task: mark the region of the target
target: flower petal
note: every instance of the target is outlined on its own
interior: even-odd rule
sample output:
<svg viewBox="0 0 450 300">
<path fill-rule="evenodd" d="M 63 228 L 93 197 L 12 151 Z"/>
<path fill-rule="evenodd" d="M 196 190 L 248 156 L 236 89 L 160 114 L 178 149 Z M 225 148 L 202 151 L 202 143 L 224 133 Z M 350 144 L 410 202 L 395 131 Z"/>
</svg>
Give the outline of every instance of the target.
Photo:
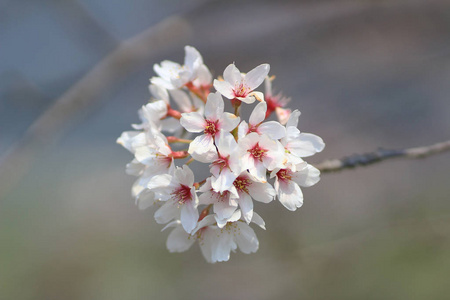
<svg viewBox="0 0 450 300">
<path fill-rule="evenodd" d="M 307 133 L 300 133 L 298 138 L 289 142 L 288 147 L 291 152 L 296 155 L 300 157 L 307 157 L 313 155 L 318 152 L 322 151 L 325 145 L 322 139 L 316 135 Z"/>
<path fill-rule="evenodd" d="M 244 78 L 244 80 L 247 86 L 252 90 L 256 88 L 263 82 L 265 78 L 268 74 L 270 70 L 270 65 L 268 64 L 261 64 L 247 73 Z"/>
<path fill-rule="evenodd" d="M 193 109 L 191 101 L 189 97 L 185 92 L 181 90 L 176 89 L 174 90 L 170 90 L 169 92 L 173 100 L 177 105 L 180 111 L 185 112 L 191 112 Z"/>
<path fill-rule="evenodd" d="M 261 102 L 257 104 L 251 114 L 249 120 L 249 124 L 255 126 L 264 121 L 267 109 L 267 103 L 265 102 Z"/>
<path fill-rule="evenodd" d="M 287 209 L 291 211 L 295 211 L 295 210 L 303 205 L 303 195 L 301 190 L 297 183 L 293 182 L 294 181 L 290 181 L 286 184 L 284 184 L 279 186 L 278 195 L 279 200 Z"/>
<path fill-rule="evenodd" d="M 229 132 L 233 130 L 239 123 L 240 122 L 240 118 L 235 115 L 231 113 L 225 112 L 222 116 L 222 124 L 221 129 L 227 132 Z"/>
<path fill-rule="evenodd" d="M 292 177 L 292 180 L 299 184 L 300 186 L 307 187 L 311 186 L 317 183 L 320 179 L 320 171 L 316 168 L 311 165 L 307 165 L 306 168 L 305 168 L 294 173 Z"/>
<path fill-rule="evenodd" d="M 264 203 L 268 203 L 272 201 L 276 195 L 276 191 L 273 188 L 269 183 L 262 183 L 254 182 L 248 187 L 249 193 L 254 200 Z"/>
<path fill-rule="evenodd" d="M 239 226 L 239 232 L 240 233 L 235 236 L 236 242 L 239 248 L 243 253 L 248 254 L 253 253 L 257 251 L 259 246 L 259 242 L 253 229 L 248 225 L 244 223 L 239 223 L 238 228 Z"/>
<path fill-rule="evenodd" d="M 253 202 L 250 196 L 246 193 L 241 193 L 239 196 L 238 203 L 239 201 L 239 206 L 241 210 L 244 220 L 248 223 L 250 223 L 251 220 L 253 215 Z"/>
<path fill-rule="evenodd" d="M 279 122 L 273 121 L 263 122 L 258 128 L 258 131 L 262 134 L 266 134 L 271 138 L 276 140 L 284 137 L 286 132 L 285 127 L 280 124 Z"/>
<path fill-rule="evenodd" d="M 220 92 L 215 92 L 217 93 L 210 93 L 207 98 L 207 103 L 206 101 L 204 113 L 206 118 L 212 120 L 218 120 L 222 115 L 224 111 L 224 102 Z"/>
<path fill-rule="evenodd" d="M 196 207 L 194 207 L 193 203 L 186 203 L 181 207 L 181 211 L 180 220 L 182 225 L 184 229 L 187 233 L 191 233 L 194 229 L 196 227 L 199 216 L 199 215 L 198 211 Z"/>
<path fill-rule="evenodd" d="M 181 116 L 180 122 L 181 124 L 187 131 L 192 132 L 203 132 L 206 126 L 206 122 L 202 115 L 200 113 L 196 112 L 192 112 L 190 113 L 182 113 Z"/>
<path fill-rule="evenodd" d="M 169 235 L 167 239 L 166 246 L 169 251 L 169 252 L 173 253 L 174 252 L 183 252 L 189 249 L 195 241 L 196 240 L 189 235 L 189 234 L 184 231 L 182 227 L 176 227 Z"/>
<path fill-rule="evenodd" d="M 220 81 L 215 79 L 213 83 L 215 89 L 219 92 L 225 97 L 229 99 L 231 99 L 235 98 L 234 96 L 233 87 L 229 82 L 225 81 Z"/>
<path fill-rule="evenodd" d="M 167 223 L 178 216 L 179 214 L 179 210 L 177 204 L 172 201 L 168 201 L 165 203 L 155 212 L 154 217 L 155 219 L 158 224 L 163 224 Z"/>
<path fill-rule="evenodd" d="M 233 86 L 242 81 L 242 77 L 241 73 L 237 67 L 233 64 L 231 64 L 227 66 L 223 74 L 224 80 L 231 84 Z"/>
</svg>

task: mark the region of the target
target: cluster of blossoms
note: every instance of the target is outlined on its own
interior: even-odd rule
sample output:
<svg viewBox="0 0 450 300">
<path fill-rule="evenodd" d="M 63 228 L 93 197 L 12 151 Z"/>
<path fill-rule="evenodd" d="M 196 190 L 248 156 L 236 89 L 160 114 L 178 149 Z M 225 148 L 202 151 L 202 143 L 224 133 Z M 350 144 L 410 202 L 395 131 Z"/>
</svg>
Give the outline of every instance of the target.
<svg viewBox="0 0 450 300">
<path fill-rule="evenodd" d="M 297 128 L 300 112 L 283 108 L 290 100 L 272 92 L 272 78 L 268 76 L 269 64 L 262 64 L 245 74 L 241 73 L 235 65 L 231 64 L 224 70 L 223 77 L 214 81 L 199 52 L 193 47 L 185 46 L 185 60 L 183 65 L 169 61 L 154 65 L 154 70 L 158 76 L 150 79 L 151 83 L 149 87 L 152 99 L 138 111 L 142 123 L 133 125 L 134 131 L 123 132 L 117 142 L 134 154 L 134 158 L 127 166 L 127 173 L 138 177 L 132 188 L 132 193 L 140 210 L 157 205 L 154 217 L 157 223 L 167 225 L 162 229 L 173 228 L 167 239 L 167 248 L 172 252 L 187 251 L 197 240 L 207 262 L 228 261 L 231 252 L 238 248 L 244 253 L 252 253 L 258 249 L 259 243 L 254 231 L 248 224 L 253 223 L 265 230 L 265 222 L 254 210 L 253 201 L 268 203 L 277 198 L 288 210 L 294 211 L 303 205 L 303 196 L 300 187 L 307 187 L 318 183 L 320 172 L 302 159 L 323 150 L 324 144 L 321 138 L 312 134 L 300 132 Z M 189 166 L 193 161 L 209 166 L 210 176 L 197 181 Z M 247 122 L 240 118 L 241 103 L 248 104 L 256 103 Z M 234 113 L 226 112 L 224 98 L 228 100 Z M 266 121 L 274 111 L 278 121 Z M 265 93 L 256 90 L 264 81 Z"/>
</svg>

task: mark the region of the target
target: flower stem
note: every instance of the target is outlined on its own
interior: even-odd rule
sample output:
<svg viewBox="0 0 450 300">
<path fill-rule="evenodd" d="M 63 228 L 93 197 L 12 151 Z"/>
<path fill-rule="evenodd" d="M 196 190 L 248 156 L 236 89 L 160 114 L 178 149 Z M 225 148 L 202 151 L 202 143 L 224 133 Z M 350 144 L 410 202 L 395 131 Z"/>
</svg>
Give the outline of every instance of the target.
<svg viewBox="0 0 450 300">
<path fill-rule="evenodd" d="M 189 156 L 189 153 L 186 151 L 173 151 L 169 156 L 169 157 L 173 157 L 175 159 L 183 159 Z"/>
<path fill-rule="evenodd" d="M 167 116 L 169 116 L 179 120 L 180 118 L 181 120 L 181 113 L 179 111 L 175 110 L 170 107 L 168 107 Z"/>
<path fill-rule="evenodd" d="M 181 143 L 190 144 L 192 141 L 193 140 L 185 139 L 178 138 L 174 136 L 168 136 L 167 139 L 168 143 Z"/>
</svg>

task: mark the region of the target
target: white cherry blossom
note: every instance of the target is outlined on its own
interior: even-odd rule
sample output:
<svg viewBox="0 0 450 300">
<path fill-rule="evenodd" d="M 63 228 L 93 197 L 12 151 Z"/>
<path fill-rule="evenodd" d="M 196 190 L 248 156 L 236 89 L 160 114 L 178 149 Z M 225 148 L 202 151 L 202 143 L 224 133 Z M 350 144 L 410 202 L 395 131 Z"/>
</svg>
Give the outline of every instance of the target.
<svg viewBox="0 0 450 300">
<path fill-rule="evenodd" d="M 315 135 L 301 132 L 297 127 L 300 112 L 284 108 L 290 99 L 273 92 L 271 82 L 274 77 L 267 77 L 270 68 L 269 64 L 262 64 L 245 74 L 240 72 L 233 63 L 224 70 L 223 79 L 212 82 L 212 75 L 199 52 L 191 46 L 186 46 L 184 64 L 180 64 L 166 60 L 153 66 L 157 76 L 151 78 L 149 88 L 151 99 L 138 112 L 141 123 L 132 125 L 134 131 L 124 131 L 116 141 L 133 155 L 133 160 L 126 165 L 126 173 L 137 177 L 130 191 L 139 209 L 157 206 L 154 216 L 157 223 L 166 225 L 163 229 L 172 228 L 166 243 L 169 252 L 184 252 L 197 242 L 206 261 L 213 263 L 230 260 L 230 253 L 239 249 L 244 253 L 252 253 L 258 250 L 259 243 L 254 231 L 248 224 L 254 223 L 265 230 L 265 222 L 257 213 L 253 201 L 268 203 L 277 198 L 288 210 L 295 210 L 303 205 L 302 187 L 311 186 L 319 181 L 320 172 L 302 159 L 321 151 L 325 147 L 322 139 Z M 242 102 L 250 104 L 258 100 L 248 120 L 241 120 L 239 107 Z M 187 166 L 192 163 L 207 172 L 198 171 L 201 178 L 196 179 L 192 170 Z M 223 95 L 234 109 L 234 114 L 226 111 Z M 265 95 L 256 90 L 265 79 Z M 275 111 L 279 121 L 265 121 Z M 266 180 L 269 173 L 274 187 Z"/>
<path fill-rule="evenodd" d="M 286 136 L 280 140 L 281 143 L 285 149 L 286 154 L 290 162 L 295 165 L 303 161 L 302 158 L 310 156 L 314 154 L 323 150 L 325 145 L 322 139 L 318 136 L 313 134 L 307 133 L 301 133 L 297 127 L 300 114 L 299 110 L 294 110 L 286 124 Z"/>
<path fill-rule="evenodd" d="M 199 79 L 202 83 L 209 78 L 209 71 L 203 63 L 203 59 L 201 55 L 194 47 L 186 46 L 185 49 L 185 55 L 184 64 L 182 65 L 168 60 L 162 61 L 160 65 L 156 64 L 154 66 L 154 70 L 159 77 L 150 78 L 152 83 L 163 87 L 170 90 L 180 88 L 186 84 L 195 80 Z"/>
<path fill-rule="evenodd" d="M 238 133 L 240 139 L 249 133 L 254 132 L 258 133 L 259 135 L 266 134 L 273 139 L 279 139 L 285 136 L 285 128 L 278 122 L 274 121 L 262 122 L 266 119 L 267 103 L 265 102 L 259 102 L 255 107 L 251 114 L 249 119 L 249 123 L 242 121 L 239 126 Z"/>
<path fill-rule="evenodd" d="M 268 203 L 272 201 L 276 195 L 276 192 L 270 184 L 266 182 L 262 183 L 255 180 L 251 175 L 246 172 L 242 172 L 236 179 L 231 187 L 230 191 L 233 195 L 238 194 L 238 198 L 236 199 L 242 212 L 243 218 L 248 224 L 252 219 L 254 214 L 253 209 L 253 203 L 252 198 L 257 201 L 264 203 Z"/>
<path fill-rule="evenodd" d="M 284 161 L 284 150 L 282 145 L 277 141 L 270 138 L 266 134 L 260 135 L 256 132 L 252 132 L 241 139 L 240 138 L 238 143 L 239 147 L 239 154 L 241 158 L 242 165 L 242 169 L 248 169 L 249 173 L 261 182 L 266 182 L 266 174 L 267 170 L 271 171 L 275 168 L 283 165 Z"/>
<path fill-rule="evenodd" d="M 188 131 L 194 133 L 204 132 L 201 135 L 196 137 L 190 145 L 188 152 L 197 160 L 203 162 L 209 162 L 211 158 L 215 155 L 216 151 L 214 144 L 214 139 L 219 135 L 221 130 L 228 132 L 232 130 L 238 125 L 240 118 L 230 113 L 224 112 L 224 104 L 222 96 L 218 92 L 209 94 L 205 107 L 204 116 L 198 112 L 183 113 L 179 123 Z"/>
<path fill-rule="evenodd" d="M 238 207 L 238 203 L 237 199 L 239 196 L 236 190 L 227 190 L 223 192 L 218 192 L 214 190 L 211 184 L 211 178 L 207 178 L 205 184 L 198 190 L 202 193 L 199 197 L 199 203 L 206 205 L 213 205 L 213 211 L 215 214 L 215 218 L 217 222 L 223 220 L 228 221 L 231 217 Z"/>
<path fill-rule="evenodd" d="M 173 173 L 173 175 L 167 174 L 154 176 L 147 186 L 149 190 L 159 194 L 159 200 L 166 202 L 155 212 L 155 219 L 158 223 L 163 224 L 167 223 L 176 218 L 179 218 L 184 229 L 188 234 L 196 227 L 199 216 L 197 208 L 199 202 L 194 185 L 194 174 L 188 166 L 184 165 L 182 168 L 177 167 Z"/>
<path fill-rule="evenodd" d="M 229 99 L 237 99 L 248 104 L 252 104 L 255 100 L 263 101 L 265 96 L 260 92 L 253 92 L 264 80 L 270 69 L 270 64 L 261 64 L 246 74 L 242 74 L 234 64 L 230 64 L 224 71 L 223 76 L 224 81 L 214 80 L 214 88 L 218 91 L 225 97 Z"/>
<path fill-rule="evenodd" d="M 306 187 L 314 185 L 320 180 L 320 171 L 307 163 L 304 162 L 297 165 L 293 168 L 276 169 L 272 171 L 271 178 L 275 177 L 275 181 L 274 185 L 279 201 L 289 210 L 294 211 L 303 205 L 303 194 L 299 186 Z"/>
</svg>

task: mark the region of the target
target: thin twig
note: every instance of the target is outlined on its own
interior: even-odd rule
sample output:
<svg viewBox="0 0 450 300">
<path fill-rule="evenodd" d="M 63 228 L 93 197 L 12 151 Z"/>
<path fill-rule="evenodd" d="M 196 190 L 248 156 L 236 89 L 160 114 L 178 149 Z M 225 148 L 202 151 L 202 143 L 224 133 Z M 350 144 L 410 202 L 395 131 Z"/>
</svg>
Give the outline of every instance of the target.
<svg viewBox="0 0 450 300">
<path fill-rule="evenodd" d="M 414 159 L 423 158 L 448 151 L 450 151 L 450 140 L 445 142 L 437 143 L 432 145 L 398 150 L 393 150 L 379 149 L 373 152 L 362 154 L 357 154 L 339 159 L 326 160 L 314 166 L 323 173 L 341 171 L 341 170 L 354 168 L 356 167 L 369 165 L 393 158 L 409 158 Z"/>
<path fill-rule="evenodd" d="M 20 181 L 30 167 L 35 157 L 48 148 L 49 144 L 54 143 L 73 122 L 76 117 L 94 107 L 103 100 L 101 96 L 105 91 L 110 89 L 127 76 L 140 65 L 144 65 L 152 56 L 165 50 L 174 45 L 183 44 L 191 33 L 191 28 L 185 20 L 179 17 L 170 17 L 162 22 L 123 42 L 114 50 L 102 60 L 78 82 L 68 90 L 46 111 L 33 123 L 19 142 L 12 146 L 0 160 L 0 199 L 13 187 Z"/>
</svg>

